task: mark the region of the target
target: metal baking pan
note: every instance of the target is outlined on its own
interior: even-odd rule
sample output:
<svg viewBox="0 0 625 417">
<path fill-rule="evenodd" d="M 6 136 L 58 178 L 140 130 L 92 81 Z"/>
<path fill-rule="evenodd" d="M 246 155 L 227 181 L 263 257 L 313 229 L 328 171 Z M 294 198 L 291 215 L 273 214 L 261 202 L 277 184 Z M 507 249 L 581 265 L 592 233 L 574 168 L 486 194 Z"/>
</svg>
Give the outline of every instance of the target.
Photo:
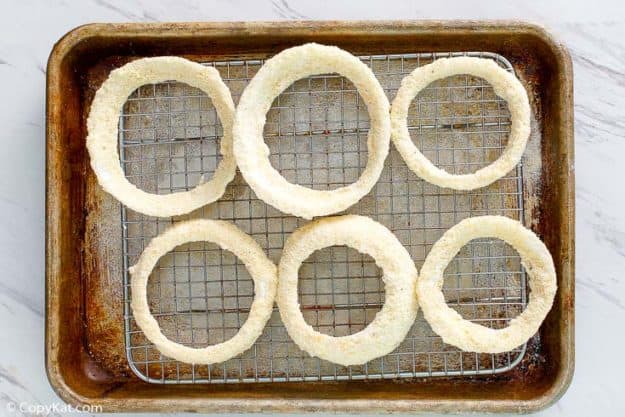
<svg viewBox="0 0 625 417">
<path fill-rule="evenodd" d="M 89 25 L 75 29 L 57 43 L 48 63 L 47 106 L 47 255 L 46 365 L 53 388 L 68 402 L 102 405 L 104 411 L 266 411 L 403 412 L 434 411 L 532 411 L 549 405 L 564 392 L 573 374 L 573 289 L 574 221 L 572 73 L 568 52 L 539 27 L 517 22 L 399 22 L 220 23 Z M 519 219 L 539 234 L 553 254 L 560 282 L 555 305 L 538 334 L 525 345 L 505 354 L 483 355 L 459 351 L 442 343 L 420 315 L 407 338 L 395 352 L 362 366 L 339 367 L 303 354 L 288 338 L 276 312 L 252 350 L 222 364 L 207 367 L 181 364 L 160 355 L 135 326 L 130 313 L 127 270 L 147 242 L 173 221 L 140 215 L 124 208 L 100 189 L 89 167 L 85 146 L 85 122 L 93 94 L 112 69 L 140 56 L 179 55 L 218 68 L 236 100 L 263 60 L 284 48 L 311 41 L 340 46 L 359 56 L 375 73 L 391 100 L 402 78 L 413 69 L 441 56 L 472 55 L 491 59 L 523 80 L 533 106 L 532 135 L 524 159 L 517 169 L 487 188 L 468 193 L 440 189 L 416 178 L 393 149 L 381 178 L 370 194 L 347 212 L 369 215 L 392 229 L 420 267 L 430 246 L 452 225 L 469 215 L 500 214 Z M 292 181 L 314 188 L 334 188 L 356 180 L 366 158 L 367 114 L 352 84 L 330 73 L 298 81 L 273 103 L 265 131 L 274 166 Z M 130 97 L 120 115 L 120 158 L 128 179 L 148 191 L 166 193 L 187 189 L 213 170 L 219 158 L 216 148 L 221 127 L 209 99 L 195 89 L 173 82 L 141 87 Z M 229 338 L 245 318 L 253 293 L 250 277 L 233 256 L 209 244 L 184 245 L 161 260 L 148 288 L 152 308 L 167 336 L 197 347 Z M 461 75 L 432 85 L 417 98 L 408 122 L 423 151 L 440 166 L 461 174 L 497 158 L 510 128 L 507 107 L 483 80 Z M 318 251 L 301 269 L 300 297 L 306 320 L 322 332 L 338 335 L 356 332 L 372 320 L 385 295 L 373 260 L 341 246 Z M 449 303 L 466 317 L 490 326 L 502 326 L 521 311 L 528 299 L 525 273 L 515 252 L 499 240 L 477 240 L 466 246 L 446 271 L 444 292 Z M 190 216 L 228 219 L 252 235 L 276 262 L 286 236 L 304 221 L 281 213 L 260 202 L 238 175 L 220 201 Z"/>
</svg>

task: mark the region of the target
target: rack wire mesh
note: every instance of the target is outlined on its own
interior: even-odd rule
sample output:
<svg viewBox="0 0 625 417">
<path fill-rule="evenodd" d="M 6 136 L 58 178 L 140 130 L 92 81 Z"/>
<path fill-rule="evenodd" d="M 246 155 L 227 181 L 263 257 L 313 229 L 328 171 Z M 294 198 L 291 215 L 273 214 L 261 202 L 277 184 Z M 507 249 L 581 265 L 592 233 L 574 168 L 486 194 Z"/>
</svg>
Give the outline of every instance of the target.
<svg viewBox="0 0 625 417">
<path fill-rule="evenodd" d="M 128 267 L 134 263 L 149 240 L 175 221 L 187 218 L 204 217 L 229 220 L 254 237 L 277 263 L 286 237 L 305 221 L 284 214 L 260 201 L 238 174 L 219 201 L 188 216 L 172 219 L 153 218 L 121 208 L 124 267 L 125 341 L 129 365 L 140 378 L 155 383 L 204 383 L 345 380 L 489 374 L 508 371 L 521 361 L 526 347 L 495 355 L 464 352 L 446 344 L 429 328 L 421 313 L 403 343 L 393 353 L 363 365 L 345 367 L 307 356 L 290 340 L 276 309 L 260 338 L 250 350 L 226 362 L 210 366 L 182 364 L 161 355 L 136 326 L 131 314 Z M 366 137 L 369 126 L 368 112 L 352 83 L 334 73 L 298 80 L 277 98 L 267 116 L 265 139 L 271 151 L 271 162 L 289 181 L 317 189 L 333 189 L 356 181 L 367 159 Z M 120 116 L 120 156 L 127 178 L 145 191 L 160 193 L 184 191 L 209 178 L 219 162 L 220 122 L 209 98 L 198 90 L 174 81 L 141 87 L 129 97 Z M 149 305 L 167 337 L 194 348 L 221 342 L 235 334 L 247 316 L 255 290 L 246 268 L 233 254 L 205 241 L 180 246 L 161 259 L 150 278 L 148 288 Z M 370 216 L 390 228 L 410 253 L 419 269 L 431 245 L 450 227 L 465 217 L 496 213 L 523 221 L 522 165 L 490 186 L 470 192 L 443 189 L 416 178 L 392 147 L 380 180 L 370 193 L 347 212 Z M 506 104 L 483 79 L 462 75 L 434 82 L 413 101 L 408 118 L 409 131 L 423 153 L 440 167 L 456 173 L 469 173 L 497 158 L 505 146 L 511 118 Z M 300 269 L 299 298 L 306 321 L 319 331 L 338 336 L 355 333 L 369 324 L 385 300 L 381 272 L 372 259 L 342 245 L 315 252 Z M 525 274 L 516 251 L 498 239 L 477 239 L 465 246 L 445 271 L 444 294 L 449 304 L 466 318 L 494 328 L 503 327 L 523 310 L 527 300 Z M 367 55 L 360 58 L 371 67 L 391 100 L 404 76 L 417 67 L 443 56 L 468 55 L 492 59 L 508 71 L 514 71 L 505 57 L 487 52 Z M 244 87 L 262 64 L 262 60 L 206 62 L 219 70 L 236 103 Z"/>
</svg>

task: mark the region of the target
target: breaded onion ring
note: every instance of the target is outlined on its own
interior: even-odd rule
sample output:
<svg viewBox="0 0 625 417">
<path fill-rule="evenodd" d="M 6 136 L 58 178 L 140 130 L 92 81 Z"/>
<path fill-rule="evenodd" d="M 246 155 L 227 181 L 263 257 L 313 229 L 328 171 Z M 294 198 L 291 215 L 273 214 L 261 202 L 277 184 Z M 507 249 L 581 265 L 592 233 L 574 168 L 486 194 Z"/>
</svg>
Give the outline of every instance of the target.
<svg viewBox="0 0 625 417">
<path fill-rule="evenodd" d="M 517 221 L 501 216 L 481 216 L 463 220 L 444 233 L 442 237 L 435 243 L 425 260 L 417 285 L 417 296 L 425 317 L 432 328 L 445 342 L 466 351 L 485 353 L 499 353 L 509 351 L 523 344 L 536 333 L 551 308 L 557 287 L 555 270 L 552 258 L 544 243 L 530 230 Z M 522 264 L 528 273 L 531 292 L 529 302 L 524 311 L 518 316 L 510 321 L 507 327 L 500 329 L 491 329 L 464 319 L 459 313 L 447 306 L 441 289 L 444 281 L 443 274 L 447 266 L 462 247 L 473 239 L 486 237 L 499 238 L 511 245 L 520 254 Z"/>
<path fill-rule="evenodd" d="M 384 226 L 368 218 L 354 215 L 347 215 L 316 220 L 296 230 L 288 239 L 283 250 L 278 269 L 279 279 L 277 301 L 282 320 L 290 336 L 301 349 L 313 356 L 346 366 L 364 363 L 393 351 L 405 337 L 416 317 L 418 304 L 414 294 L 417 277 L 417 270 L 409 254 L 393 234 Z M 385 286 L 385 303 L 372 322 L 362 330 L 354 334 L 341 337 L 334 337 L 317 332 L 304 319 L 298 300 L 298 271 L 301 264 L 315 251 L 332 245 L 346 245 L 371 256 L 383 271 L 382 279 Z"/>
<path fill-rule="evenodd" d="M 129 269 L 131 276 L 131 306 L 136 323 L 146 336 L 158 349 L 164 355 L 182 362 L 194 364 L 208 364 L 222 362 L 235 356 L 250 348 L 262 332 L 265 325 L 272 313 L 277 285 L 277 268 L 267 257 L 256 241 L 232 224 L 223 221 L 203 219 L 197 219 L 176 224 L 152 240 L 143 252 L 137 263 Z M 160 329 L 157 321 L 150 312 L 147 297 L 147 286 L 148 278 L 160 257 L 184 243 L 206 241 L 215 243 L 223 249 L 230 251 L 243 261 L 253 280 L 255 295 L 246 321 L 232 338 L 221 343 L 201 348 L 191 348 L 167 339 Z"/>
<path fill-rule="evenodd" d="M 162 217 L 181 215 L 213 202 L 222 196 L 228 183 L 233 179 L 236 171 L 236 163 L 232 153 L 232 127 L 234 112 L 234 104 L 229 90 L 223 82 L 217 70 L 182 58 L 174 57 L 157 57 L 135 60 L 113 71 L 95 94 L 87 122 L 88 131 L 87 146 L 90 155 L 91 165 L 101 186 L 109 193 L 132 210 L 148 215 Z M 129 95 L 143 84 L 164 82 L 168 80 L 175 80 L 200 89 L 210 97 L 222 124 L 223 130 L 220 148 L 223 157 L 209 182 L 199 184 L 192 190 L 164 195 L 148 193 L 138 188 L 127 180 L 121 167 L 118 149 L 118 125 L 120 112 Z"/>
<path fill-rule="evenodd" d="M 354 204 L 370 191 L 379 177 L 389 150 L 390 132 L 389 103 L 383 90 L 373 73 L 361 60 L 339 48 L 311 43 L 285 50 L 266 61 L 245 89 L 237 107 L 233 132 L 235 156 L 240 170 L 247 182 L 259 198 L 281 211 L 308 219 L 340 212 Z M 296 80 L 312 75 L 336 72 L 351 80 L 367 105 L 370 117 L 370 128 L 367 141 L 368 161 L 362 174 L 355 183 L 333 190 L 315 190 L 288 182 L 279 172 L 272 167 L 269 158 L 270 151 L 263 139 L 263 130 L 268 112 L 275 98 Z"/>
<path fill-rule="evenodd" d="M 391 107 L 392 141 L 410 169 L 421 178 L 435 185 L 460 190 L 471 190 L 489 185 L 512 170 L 521 161 L 530 132 L 530 107 L 526 91 L 517 78 L 500 67 L 493 60 L 470 57 L 441 58 L 427 65 L 418 68 L 404 78 Z M 422 154 L 412 141 L 408 130 L 407 119 L 410 104 L 420 91 L 436 80 L 460 74 L 468 74 L 485 79 L 491 84 L 497 95 L 507 101 L 511 115 L 511 130 L 506 148 L 497 160 L 471 174 L 455 175 L 437 167 Z"/>
</svg>

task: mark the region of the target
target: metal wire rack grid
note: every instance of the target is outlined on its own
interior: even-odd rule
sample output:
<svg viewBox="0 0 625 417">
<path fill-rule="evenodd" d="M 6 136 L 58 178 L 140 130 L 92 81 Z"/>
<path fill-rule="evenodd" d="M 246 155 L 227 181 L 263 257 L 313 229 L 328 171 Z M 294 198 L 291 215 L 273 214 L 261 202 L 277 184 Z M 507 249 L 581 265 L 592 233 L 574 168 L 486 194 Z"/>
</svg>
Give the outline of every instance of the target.
<svg viewBox="0 0 625 417">
<path fill-rule="evenodd" d="M 177 219 L 156 219 L 121 208 L 124 267 L 125 342 L 130 368 L 141 378 L 152 383 L 205 383 L 346 380 L 492 374 L 510 370 L 522 359 L 526 346 L 498 355 L 464 352 L 443 343 L 420 314 L 405 340 L 393 353 L 363 365 L 345 367 L 307 356 L 290 340 L 276 309 L 262 335 L 250 350 L 224 363 L 207 366 L 180 363 L 161 355 L 135 324 L 129 306 L 131 296 L 127 268 L 135 262 L 146 244 L 174 221 L 198 217 L 218 218 L 231 221 L 258 241 L 271 259 L 277 262 L 286 237 L 305 221 L 282 213 L 258 200 L 238 174 L 220 201 Z M 366 137 L 369 121 L 367 111 L 352 83 L 336 74 L 325 74 L 297 81 L 277 98 L 267 116 L 265 139 L 271 151 L 271 163 L 290 181 L 317 189 L 332 189 L 356 181 L 367 159 Z M 197 89 L 174 82 L 139 87 L 129 98 L 120 116 L 120 156 L 127 178 L 146 191 L 164 193 L 183 191 L 210 177 L 219 161 L 220 122 L 209 98 Z M 235 334 L 246 319 L 254 293 L 252 280 L 244 266 L 230 253 L 206 241 L 180 246 L 160 260 L 147 285 L 150 305 L 164 333 L 173 340 L 196 347 L 222 342 Z M 522 166 L 488 187 L 470 192 L 442 189 L 422 181 L 410 171 L 393 147 L 379 181 L 371 192 L 347 212 L 370 216 L 390 228 L 410 253 L 419 269 L 432 244 L 450 227 L 465 217 L 488 214 L 501 214 L 523 221 Z M 506 144 L 510 121 L 507 106 L 483 80 L 469 76 L 456 76 L 432 84 L 413 101 L 408 118 L 410 133 L 424 154 L 439 166 L 456 173 L 468 173 L 496 159 Z M 338 336 L 355 333 L 369 324 L 385 300 L 381 272 L 372 259 L 349 248 L 338 246 L 315 252 L 300 268 L 300 301 L 306 321 L 321 332 Z M 492 327 L 501 327 L 521 312 L 527 302 L 525 274 L 516 252 L 499 239 L 476 239 L 464 247 L 445 271 L 444 293 L 449 304 L 468 319 Z M 508 71 L 514 70 L 503 56 L 482 52 L 362 56 L 362 60 L 371 67 L 391 100 L 403 77 L 413 69 L 440 57 L 466 55 L 492 59 Z M 246 84 L 262 64 L 262 60 L 207 62 L 219 70 L 236 103 Z"/>
</svg>

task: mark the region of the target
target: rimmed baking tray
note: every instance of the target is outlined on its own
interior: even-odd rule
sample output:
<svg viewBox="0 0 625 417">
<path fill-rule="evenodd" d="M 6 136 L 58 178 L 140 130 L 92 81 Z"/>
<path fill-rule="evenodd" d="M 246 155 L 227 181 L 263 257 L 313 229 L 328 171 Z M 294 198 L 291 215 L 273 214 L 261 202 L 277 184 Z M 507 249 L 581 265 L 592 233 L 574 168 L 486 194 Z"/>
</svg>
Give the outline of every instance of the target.
<svg viewBox="0 0 625 417">
<path fill-rule="evenodd" d="M 538 27 L 517 23 L 435 22 L 307 22 L 297 23 L 162 24 L 154 25 L 88 25 L 72 31 L 55 46 L 48 67 L 47 368 L 53 386 L 66 401 L 103 405 L 104 411 L 130 410 L 259 411 L 526 411 L 546 406 L 565 390 L 573 370 L 573 176 L 571 67 L 567 52 Z M 262 59 L 286 47 L 309 41 L 338 45 L 358 55 L 373 68 L 391 99 L 397 83 L 410 69 L 442 55 L 475 54 L 492 59 L 521 78 L 530 95 L 534 115 L 532 141 L 520 168 L 479 194 L 452 193 L 430 188 L 410 177 L 398 156 L 392 153 L 380 182 L 366 201 L 353 210 L 373 216 L 393 229 L 418 263 L 440 233 L 464 216 L 497 212 L 523 220 L 543 237 L 555 258 L 560 286 L 555 306 L 538 334 L 527 346 L 499 357 L 464 354 L 442 346 L 419 319 L 407 343 L 392 355 L 365 367 L 344 369 L 307 359 L 291 347 L 277 320 L 250 353 L 216 368 L 188 368 L 163 358 L 141 338 L 128 313 L 124 271 L 147 240 L 168 224 L 123 210 L 97 187 L 84 148 L 85 120 L 93 94 L 110 70 L 136 57 L 167 54 L 183 56 L 218 67 L 236 97 Z M 337 76 L 324 76 L 306 80 L 283 95 L 270 113 L 267 134 L 273 137 L 274 164 L 293 180 L 314 187 L 330 187 L 354 180 L 362 161 L 361 133 L 366 132 L 366 114 L 361 118 L 357 94 Z M 214 140 L 220 127 L 200 94 L 171 83 L 140 89 L 128 102 L 120 119 L 120 150 L 128 178 L 159 193 L 186 188 L 215 164 Z M 240 275 L 238 266 L 214 248 L 188 246 L 160 264 L 158 283 L 151 291 L 166 332 L 187 343 L 213 343 L 237 326 L 249 302 L 249 279 Z M 412 126 L 437 146 L 430 150 L 439 164 L 467 170 L 497 153 L 506 130 L 506 111 L 479 80 L 464 78 L 433 87 L 421 100 Z M 369 321 L 384 296 L 371 261 L 339 249 L 317 255 L 300 288 L 301 304 L 310 306 L 309 320 L 322 331 L 352 332 Z M 487 242 L 477 242 L 449 274 L 448 300 L 473 318 L 495 325 L 517 311 L 526 301 L 524 275 L 514 255 Z M 193 214 L 231 219 L 262 242 L 271 257 L 279 256 L 280 242 L 299 222 L 257 205 L 243 182 L 235 182 L 215 210 Z M 199 266 L 206 277 L 207 265 L 222 272 L 216 283 L 197 274 Z M 469 120 L 475 108 L 481 121 Z M 475 279 L 477 267 L 487 280 Z M 356 287 L 342 282 L 345 274 Z M 219 312 L 216 324 L 210 317 Z"/>
</svg>

